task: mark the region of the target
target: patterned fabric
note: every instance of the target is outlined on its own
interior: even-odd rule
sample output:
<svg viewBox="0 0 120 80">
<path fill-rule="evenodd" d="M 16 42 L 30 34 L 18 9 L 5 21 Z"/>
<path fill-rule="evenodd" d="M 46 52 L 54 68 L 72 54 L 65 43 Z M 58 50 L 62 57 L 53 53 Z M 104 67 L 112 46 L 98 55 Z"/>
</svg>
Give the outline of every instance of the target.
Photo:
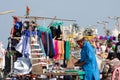
<svg viewBox="0 0 120 80">
<path fill-rule="evenodd" d="M 120 80 L 120 67 L 118 67 L 114 69 L 116 70 L 113 71 L 112 77 L 112 80 L 117 80 L 115 79 Z M 117 71 L 118 73 L 117 78 L 116 75 Z"/>
<path fill-rule="evenodd" d="M 102 76 L 103 74 L 102 80 L 112 80 L 112 76 L 113 72 L 116 67 L 120 66 L 120 62 L 119 59 L 115 58 L 114 59 L 106 62 L 105 64 L 106 64 L 103 69 Z M 116 73 L 116 77 L 117 79 L 118 72 Z M 116 79 L 115 78 L 115 80 L 116 80 Z"/>
</svg>

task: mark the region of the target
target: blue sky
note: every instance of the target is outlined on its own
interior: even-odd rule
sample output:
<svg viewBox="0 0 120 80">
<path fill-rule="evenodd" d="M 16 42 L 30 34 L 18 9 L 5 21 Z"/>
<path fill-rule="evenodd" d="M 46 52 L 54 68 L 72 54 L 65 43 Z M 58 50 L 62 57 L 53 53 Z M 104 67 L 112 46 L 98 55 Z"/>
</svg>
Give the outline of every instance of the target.
<svg viewBox="0 0 120 80">
<path fill-rule="evenodd" d="M 108 28 L 113 29 L 114 29 L 115 21 L 113 20 L 108 19 L 108 16 L 113 16 L 111 17 L 118 16 L 120 17 L 120 9 L 119 11 L 120 5 L 120 0 L 1 0 L 0 3 L 0 12 L 8 10 L 15 10 L 15 13 L 12 13 L 4 15 L 0 15 L 0 28 L 1 26 L 0 33 L 0 41 L 2 41 L 6 48 L 8 42 L 8 38 L 10 35 L 10 31 L 12 27 L 13 20 L 11 16 L 17 15 L 18 16 L 24 16 L 25 14 L 26 9 L 26 5 L 28 5 L 30 7 L 31 11 L 30 15 L 33 16 L 51 17 L 57 16 L 57 18 L 68 19 L 78 20 L 77 21 L 76 23 L 80 26 L 84 27 L 90 25 L 98 25 L 97 27 L 99 34 L 103 34 L 103 25 L 98 24 L 95 22 L 100 21 L 108 21 Z M 71 24 L 74 22 L 64 22 L 66 26 L 67 25 Z M 39 21 L 42 23 L 44 23 L 44 21 Z M 48 25 L 47 22 L 46 25 Z"/>
</svg>

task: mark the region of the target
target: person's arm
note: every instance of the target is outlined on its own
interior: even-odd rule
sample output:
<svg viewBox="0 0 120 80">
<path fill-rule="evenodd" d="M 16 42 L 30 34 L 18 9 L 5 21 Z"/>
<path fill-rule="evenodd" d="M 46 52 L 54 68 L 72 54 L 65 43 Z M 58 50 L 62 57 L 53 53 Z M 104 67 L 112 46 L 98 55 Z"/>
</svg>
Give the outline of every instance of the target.
<svg viewBox="0 0 120 80">
<path fill-rule="evenodd" d="M 107 77 L 108 72 L 110 68 L 111 67 L 107 64 L 106 63 L 103 69 L 102 75 L 105 77 Z"/>
<path fill-rule="evenodd" d="M 78 62 L 80 63 L 75 63 L 75 66 L 82 66 L 87 62 Z"/>
</svg>

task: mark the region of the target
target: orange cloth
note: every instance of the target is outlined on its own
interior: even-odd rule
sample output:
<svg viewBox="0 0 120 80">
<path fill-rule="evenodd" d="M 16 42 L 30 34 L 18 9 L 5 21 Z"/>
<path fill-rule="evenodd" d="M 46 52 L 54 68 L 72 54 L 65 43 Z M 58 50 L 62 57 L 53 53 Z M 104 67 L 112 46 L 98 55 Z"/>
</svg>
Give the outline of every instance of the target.
<svg viewBox="0 0 120 80">
<path fill-rule="evenodd" d="M 61 50 L 61 55 L 60 59 L 63 60 L 64 58 L 64 41 L 61 41 L 61 48 L 62 52 Z"/>
</svg>

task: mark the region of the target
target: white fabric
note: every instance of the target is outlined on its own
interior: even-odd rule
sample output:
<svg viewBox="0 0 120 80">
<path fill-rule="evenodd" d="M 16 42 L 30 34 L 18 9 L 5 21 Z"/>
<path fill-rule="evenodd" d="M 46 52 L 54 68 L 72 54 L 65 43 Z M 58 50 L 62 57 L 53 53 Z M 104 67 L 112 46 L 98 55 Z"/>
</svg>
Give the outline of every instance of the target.
<svg viewBox="0 0 120 80">
<path fill-rule="evenodd" d="M 84 37 L 82 35 L 76 34 L 76 37 L 73 39 L 76 41 L 80 40 Z"/>
<path fill-rule="evenodd" d="M 21 39 L 20 41 L 15 48 L 18 52 L 22 53 L 23 56 L 25 56 L 25 55 L 29 57 L 30 57 L 31 53 L 30 44 L 30 37 L 27 37 L 23 35 L 22 34 Z"/>
<path fill-rule="evenodd" d="M 15 47 L 18 52 L 22 53 L 23 46 L 23 42 L 24 36 L 21 36 L 21 40 L 19 42 L 16 47 Z"/>
<path fill-rule="evenodd" d="M 104 63 L 104 58 L 103 60 L 100 56 L 96 55 L 96 59 L 97 61 L 98 67 L 101 73 L 103 71 Z"/>
<path fill-rule="evenodd" d="M 0 41 L 0 60 L 1 58 L 0 64 L 0 68 L 4 69 L 5 65 L 5 52 L 6 52 L 4 48 L 3 49 L 3 45 Z"/>
<path fill-rule="evenodd" d="M 105 45 L 101 45 L 101 51 L 104 52 L 105 52 L 106 48 L 106 46 Z"/>
<path fill-rule="evenodd" d="M 29 58 L 21 57 L 20 58 L 19 57 L 15 63 L 14 61 L 14 74 L 20 74 L 18 75 L 24 74 L 28 74 L 31 70 L 32 65 L 30 59 Z"/>
</svg>

